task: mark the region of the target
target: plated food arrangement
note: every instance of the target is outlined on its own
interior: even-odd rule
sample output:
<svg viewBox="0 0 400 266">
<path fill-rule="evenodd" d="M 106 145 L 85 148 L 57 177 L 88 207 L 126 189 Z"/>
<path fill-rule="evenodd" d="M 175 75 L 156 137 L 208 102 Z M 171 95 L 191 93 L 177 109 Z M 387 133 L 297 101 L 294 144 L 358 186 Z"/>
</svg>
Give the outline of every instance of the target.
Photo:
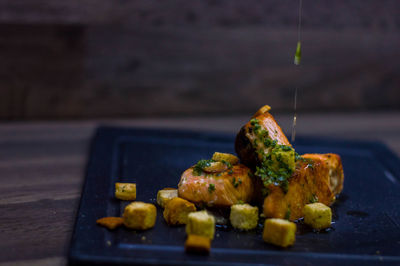
<svg viewBox="0 0 400 266">
<path fill-rule="evenodd" d="M 187 238 L 184 248 L 189 252 L 208 253 L 215 234 L 215 226 L 225 219 L 236 230 L 255 230 L 262 220 L 263 230 L 262 237 L 265 242 L 284 247 L 294 245 L 296 235 L 296 223 L 301 217 L 304 223 L 318 230 L 330 227 L 332 218 L 331 206 L 343 188 L 344 176 L 340 156 L 336 154 L 297 154 L 271 114 L 269 106 L 264 106 L 240 129 L 234 145 L 237 155 L 215 152 L 210 159 L 200 160 L 182 173 L 179 181 L 177 177 L 177 188 L 165 188 L 157 192 L 157 204 L 164 209 L 163 218 L 167 224 L 173 226 L 186 225 Z M 122 217 L 105 217 L 97 220 L 97 224 L 113 229 L 121 225 L 134 230 L 146 230 L 154 227 L 157 216 L 156 205 L 136 201 L 136 185 L 128 183 L 115 183 L 115 198 L 134 201 L 126 206 Z M 221 220 L 220 213 L 227 214 Z"/>
</svg>

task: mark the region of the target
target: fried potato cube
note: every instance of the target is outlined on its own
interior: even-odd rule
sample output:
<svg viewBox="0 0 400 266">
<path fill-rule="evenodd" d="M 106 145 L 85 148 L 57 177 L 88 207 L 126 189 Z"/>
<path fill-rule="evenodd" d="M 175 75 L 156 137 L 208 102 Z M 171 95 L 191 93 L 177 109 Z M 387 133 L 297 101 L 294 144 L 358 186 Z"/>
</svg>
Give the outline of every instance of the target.
<svg viewBox="0 0 400 266">
<path fill-rule="evenodd" d="M 197 210 L 194 204 L 184 199 L 177 197 L 170 200 L 166 203 L 165 208 L 163 214 L 165 220 L 169 225 L 173 225 L 186 224 L 188 220 L 188 214 Z"/>
<path fill-rule="evenodd" d="M 157 213 L 156 208 L 153 204 L 141 202 L 133 202 L 126 206 L 123 214 L 124 224 L 128 228 L 140 230 L 145 230 L 154 227 L 156 219 L 156 215 Z"/>
<path fill-rule="evenodd" d="M 178 190 L 173 188 L 165 188 L 163 189 L 158 191 L 157 196 L 157 204 L 163 208 L 164 208 L 167 202 L 172 199 L 176 197 L 178 197 Z"/>
<path fill-rule="evenodd" d="M 189 235 L 198 235 L 212 239 L 214 238 L 215 228 L 215 220 L 214 216 L 209 214 L 208 212 L 204 210 L 204 211 L 193 212 L 188 215 L 188 221 L 186 225 L 186 233 Z"/>
<path fill-rule="evenodd" d="M 287 247 L 293 245 L 295 241 L 296 225 L 295 223 L 283 219 L 275 218 L 267 219 L 265 221 L 263 233 L 263 240 L 268 243 L 283 247 Z"/>
<path fill-rule="evenodd" d="M 233 165 L 237 164 L 239 162 L 239 158 L 236 156 L 232 154 L 226 153 L 215 152 L 212 157 L 212 160 L 219 161 L 225 161 Z"/>
<path fill-rule="evenodd" d="M 119 182 L 115 183 L 115 197 L 121 200 L 136 200 L 136 184 L 134 183 L 117 183 Z"/>
<path fill-rule="evenodd" d="M 258 207 L 254 207 L 248 204 L 236 204 L 231 206 L 230 219 L 230 221 L 233 227 L 236 228 L 244 230 L 248 230 L 252 229 L 256 227 L 258 222 Z"/>
<path fill-rule="evenodd" d="M 185 251 L 191 253 L 208 254 L 210 251 L 211 242 L 210 238 L 202 236 L 196 235 L 188 235 L 188 237 L 185 243 Z"/>
<path fill-rule="evenodd" d="M 112 230 L 122 225 L 123 225 L 123 218 L 119 217 L 105 217 L 98 219 L 96 222 L 97 224 L 105 227 L 111 230 Z"/>
<path fill-rule="evenodd" d="M 321 229 L 328 228 L 331 226 L 332 216 L 331 208 L 321 203 L 311 203 L 313 204 L 308 204 L 303 208 L 304 222 L 312 227 L 316 229 Z"/>
</svg>

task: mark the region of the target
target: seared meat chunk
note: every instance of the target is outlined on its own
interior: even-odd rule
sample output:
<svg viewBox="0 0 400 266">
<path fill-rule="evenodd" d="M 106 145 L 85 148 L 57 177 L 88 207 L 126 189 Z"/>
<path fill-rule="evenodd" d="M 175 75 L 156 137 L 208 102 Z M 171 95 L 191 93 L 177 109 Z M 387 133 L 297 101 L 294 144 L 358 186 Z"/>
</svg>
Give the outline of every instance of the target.
<svg viewBox="0 0 400 266">
<path fill-rule="evenodd" d="M 235 146 L 236 151 L 242 163 L 254 170 L 255 178 L 254 182 L 255 186 L 256 198 L 263 198 L 259 196 L 263 192 L 264 198 L 263 212 L 266 217 L 283 218 L 294 220 L 303 216 L 302 211 L 304 206 L 309 203 L 318 201 L 329 206 L 334 202 L 336 194 L 340 193 L 343 187 L 343 171 L 340 156 L 335 154 L 306 154 L 301 156 L 296 153 L 272 115 L 268 112 L 270 108 L 262 108 L 258 111 L 248 123 L 244 125 L 236 137 Z"/>
<path fill-rule="evenodd" d="M 207 206 L 228 207 L 241 201 L 244 202 L 248 202 L 251 200 L 253 192 L 253 184 L 250 169 L 242 164 L 238 164 L 220 172 L 216 173 L 201 171 L 199 172 L 195 166 L 188 169 L 182 174 L 181 179 L 178 185 L 178 196 L 197 204 L 203 204 Z"/>
<path fill-rule="evenodd" d="M 305 205 L 310 203 L 319 202 L 329 206 L 334 202 L 336 194 L 340 193 L 343 187 L 343 171 L 340 156 L 336 154 L 306 154 L 301 157 L 306 160 L 299 160 L 296 165 L 296 169 L 289 180 L 288 189 L 286 194 L 279 186 L 271 185 L 268 186 L 268 194 L 264 200 L 263 212 L 266 217 L 283 218 L 294 220 L 303 217 L 303 209 Z"/>
</svg>

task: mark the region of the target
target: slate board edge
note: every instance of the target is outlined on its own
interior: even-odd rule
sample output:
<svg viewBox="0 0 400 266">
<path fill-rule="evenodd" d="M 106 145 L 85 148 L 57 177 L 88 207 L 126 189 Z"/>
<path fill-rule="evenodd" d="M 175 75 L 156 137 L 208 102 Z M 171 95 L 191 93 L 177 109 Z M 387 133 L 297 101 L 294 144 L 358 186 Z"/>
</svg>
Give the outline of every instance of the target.
<svg viewBox="0 0 400 266">
<path fill-rule="evenodd" d="M 177 261 L 160 261 L 148 259 L 138 259 L 124 258 L 123 260 L 106 256 L 97 256 L 82 254 L 76 247 L 77 238 L 76 234 L 79 217 L 84 198 L 84 192 L 88 182 L 88 175 L 94 160 L 93 156 L 90 156 L 87 164 L 85 178 L 78 210 L 74 225 L 68 257 L 68 263 L 71 265 L 81 265 L 94 264 L 98 265 L 121 264 L 150 264 L 175 265 L 179 264 L 192 265 L 197 265 L 204 264 L 204 262 L 194 262 L 187 261 L 183 262 Z M 223 133 L 205 132 L 190 130 L 184 130 L 148 128 L 129 128 L 119 127 L 99 126 L 96 131 L 90 145 L 90 155 L 95 154 L 98 148 L 98 141 L 105 137 L 103 136 L 111 137 L 114 142 L 121 136 L 130 135 L 133 133 L 148 134 L 160 134 L 164 136 L 175 138 L 178 136 L 184 137 L 205 139 L 211 141 L 231 141 L 233 146 L 234 135 Z M 329 265 L 353 265 L 357 264 L 370 265 L 374 265 L 381 262 L 387 265 L 397 265 L 400 261 L 400 257 L 388 256 L 364 256 L 311 253 L 303 254 L 294 253 L 289 255 L 285 264 L 290 261 L 295 262 L 307 258 L 308 263 L 314 264 L 318 264 L 323 261 L 330 260 Z M 365 148 L 371 149 L 384 165 L 388 167 L 393 172 L 397 182 L 400 182 L 400 160 L 393 152 L 380 142 L 343 140 L 332 138 L 313 138 L 316 142 L 323 141 L 335 143 L 354 145 Z M 274 255 L 273 253 L 267 252 L 270 258 L 269 262 L 274 264 L 282 262 L 279 258 L 279 253 Z M 211 261 L 212 264 L 225 265 L 244 265 L 250 263 L 228 263 Z M 297 139 L 301 141 L 308 138 L 301 136 Z M 107 148 L 112 148 L 112 144 Z M 271 259 L 276 255 L 277 258 Z M 390 157 L 389 161 L 386 160 Z"/>
</svg>

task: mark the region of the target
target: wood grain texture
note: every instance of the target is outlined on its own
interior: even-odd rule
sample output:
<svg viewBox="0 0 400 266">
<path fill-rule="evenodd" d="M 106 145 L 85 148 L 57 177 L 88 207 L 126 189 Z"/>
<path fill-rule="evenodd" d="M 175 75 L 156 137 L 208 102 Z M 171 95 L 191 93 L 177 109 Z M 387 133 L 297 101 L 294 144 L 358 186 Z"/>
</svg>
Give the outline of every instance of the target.
<svg viewBox="0 0 400 266">
<path fill-rule="evenodd" d="M 302 99 L 298 107 L 302 110 L 343 110 L 400 109 L 400 68 L 398 61 L 400 54 L 400 37 L 399 0 L 370 1 L 304 1 L 303 50 L 302 66 L 299 72 L 293 65 L 293 57 L 297 35 L 297 2 L 289 0 L 258 1 L 224 0 L 196 1 L 171 0 L 163 1 L 94 1 L 90 0 L 61 2 L 45 0 L 35 1 L 22 1 L 0 0 L 0 61 L 0 119 L 16 120 L 23 119 L 51 119 L 177 115 L 238 114 L 248 112 L 265 101 L 272 102 L 277 110 L 291 110 L 294 87 L 302 89 Z"/>
<path fill-rule="evenodd" d="M 164 118 L 125 120 L 101 120 L 61 122 L 20 123 L 4 123 L 0 125 L 0 239 L 0 265 L 65 265 L 67 252 L 80 196 L 90 139 L 96 127 L 101 124 L 132 127 L 189 129 L 200 131 L 217 131 L 235 134 L 240 127 L 249 119 L 250 115 L 246 116 L 179 118 Z M 368 113 L 346 113 L 312 114 L 299 112 L 297 131 L 298 135 L 321 136 L 350 139 L 379 140 L 387 144 L 400 157 L 400 112 Z M 292 115 L 278 113 L 275 117 L 285 132 L 290 131 Z"/>
</svg>

